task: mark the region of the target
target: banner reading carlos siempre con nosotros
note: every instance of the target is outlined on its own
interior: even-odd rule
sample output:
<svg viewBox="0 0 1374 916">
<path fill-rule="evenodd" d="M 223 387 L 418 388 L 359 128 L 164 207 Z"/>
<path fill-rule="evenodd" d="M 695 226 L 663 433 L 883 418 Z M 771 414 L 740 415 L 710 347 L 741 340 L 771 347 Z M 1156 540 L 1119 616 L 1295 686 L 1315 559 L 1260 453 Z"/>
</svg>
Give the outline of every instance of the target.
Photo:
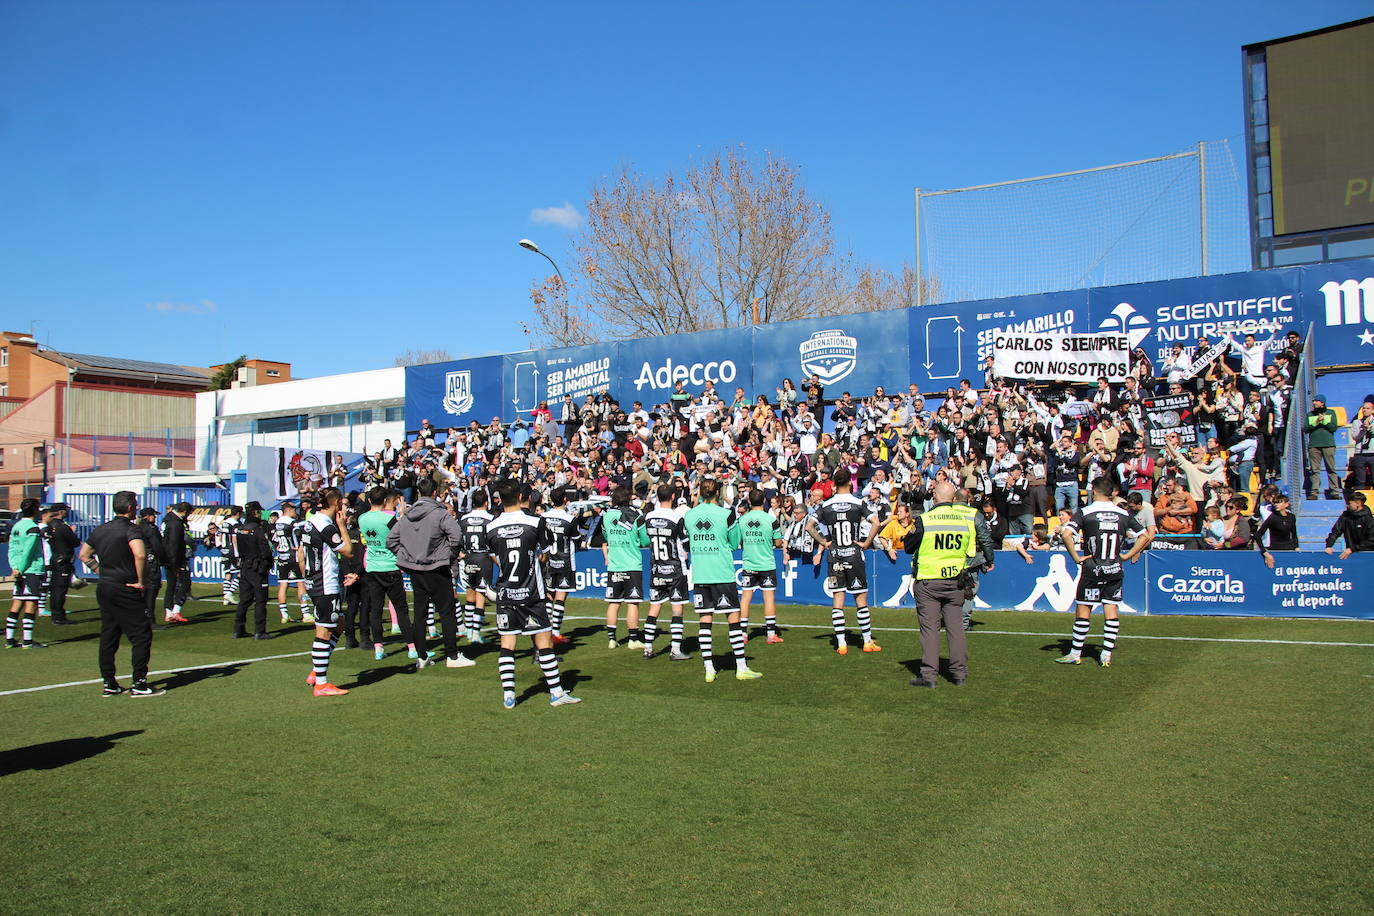
<svg viewBox="0 0 1374 916">
<path fill-rule="evenodd" d="M 999 378 L 1023 380 L 1093 383 L 1104 376 L 1111 383 L 1123 383 L 1129 371 L 1130 348 L 1128 335 L 1108 333 L 1040 333 L 1036 334 L 1003 334 L 995 339 L 993 352 L 994 374 Z"/>
</svg>

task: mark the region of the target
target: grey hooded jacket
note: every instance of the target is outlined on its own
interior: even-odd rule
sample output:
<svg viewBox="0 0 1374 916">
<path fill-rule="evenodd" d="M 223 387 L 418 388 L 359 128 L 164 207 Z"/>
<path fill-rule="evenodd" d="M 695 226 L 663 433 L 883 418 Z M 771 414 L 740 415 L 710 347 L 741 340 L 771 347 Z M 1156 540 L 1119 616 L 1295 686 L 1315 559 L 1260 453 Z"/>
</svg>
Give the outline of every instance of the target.
<svg viewBox="0 0 1374 916">
<path fill-rule="evenodd" d="M 394 553 L 398 566 L 406 570 L 426 571 L 448 566 L 461 547 L 460 528 L 445 508 L 432 498 L 422 498 L 406 508 L 403 516 L 399 517 L 387 536 L 386 545 Z"/>
</svg>

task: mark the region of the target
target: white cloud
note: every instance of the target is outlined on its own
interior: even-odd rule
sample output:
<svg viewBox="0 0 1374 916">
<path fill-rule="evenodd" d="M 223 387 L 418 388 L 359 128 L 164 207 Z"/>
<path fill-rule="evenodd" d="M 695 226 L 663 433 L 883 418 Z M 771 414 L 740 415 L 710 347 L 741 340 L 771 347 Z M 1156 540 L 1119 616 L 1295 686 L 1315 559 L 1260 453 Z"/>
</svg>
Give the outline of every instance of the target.
<svg viewBox="0 0 1374 916">
<path fill-rule="evenodd" d="M 562 206 L 557 206 L 533 209 L 530 214 L 530 219 L 533 223 L 554 225 L 566 229 L 575 229 L 582 220 L 582 216 L 570 202 L 565 201 Z"/>
<path fill-rule="evenodd" d="M 170 302 L 166 301 L 146 304 L 145 308 L 150 311 L 166 314 L 175 313 L 198 315 L 208 315 L 216 312 L 218 307 L 212 300 L 204 299 L 197 303 Z"/>
</svg>

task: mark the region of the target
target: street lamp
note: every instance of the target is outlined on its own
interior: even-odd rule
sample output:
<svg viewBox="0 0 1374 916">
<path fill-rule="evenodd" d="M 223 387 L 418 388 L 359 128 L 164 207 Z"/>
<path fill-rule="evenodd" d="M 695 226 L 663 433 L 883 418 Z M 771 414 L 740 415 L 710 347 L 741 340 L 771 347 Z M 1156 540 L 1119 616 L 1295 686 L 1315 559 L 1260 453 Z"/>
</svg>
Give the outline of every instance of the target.
<svg viewBox="0 0 1374 916">
<path fill-rule="evenodd" d="M 518 243 L 521 248 L 527 250 L 545 257 L 554 268 L 557 275 L 562 283 L 566 286 L 566 283 L 556 262 L 546 253 L 542 251 L 536 243 L 528 239 L 521 239 Z"/>
</svg>

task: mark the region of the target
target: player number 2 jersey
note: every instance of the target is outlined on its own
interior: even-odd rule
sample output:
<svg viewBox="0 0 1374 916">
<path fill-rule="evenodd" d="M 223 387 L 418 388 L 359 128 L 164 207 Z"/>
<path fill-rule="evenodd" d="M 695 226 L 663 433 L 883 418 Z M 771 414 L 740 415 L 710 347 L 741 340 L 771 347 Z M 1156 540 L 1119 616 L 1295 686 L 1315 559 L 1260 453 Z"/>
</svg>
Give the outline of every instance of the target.
<svg viewBox="0 0 1374 916">
<path fill-rule="evenodd" d="M 541 601 L 545 598 L 544 583 L 539 558 L 550 546 L 548 529 L 543 519 L 523 512 L 500 514 L 489 523 L 487 530 L 488 547 L 498 571 L 494 578 L 498 604 L 522 604 Z"/>
</svg>

